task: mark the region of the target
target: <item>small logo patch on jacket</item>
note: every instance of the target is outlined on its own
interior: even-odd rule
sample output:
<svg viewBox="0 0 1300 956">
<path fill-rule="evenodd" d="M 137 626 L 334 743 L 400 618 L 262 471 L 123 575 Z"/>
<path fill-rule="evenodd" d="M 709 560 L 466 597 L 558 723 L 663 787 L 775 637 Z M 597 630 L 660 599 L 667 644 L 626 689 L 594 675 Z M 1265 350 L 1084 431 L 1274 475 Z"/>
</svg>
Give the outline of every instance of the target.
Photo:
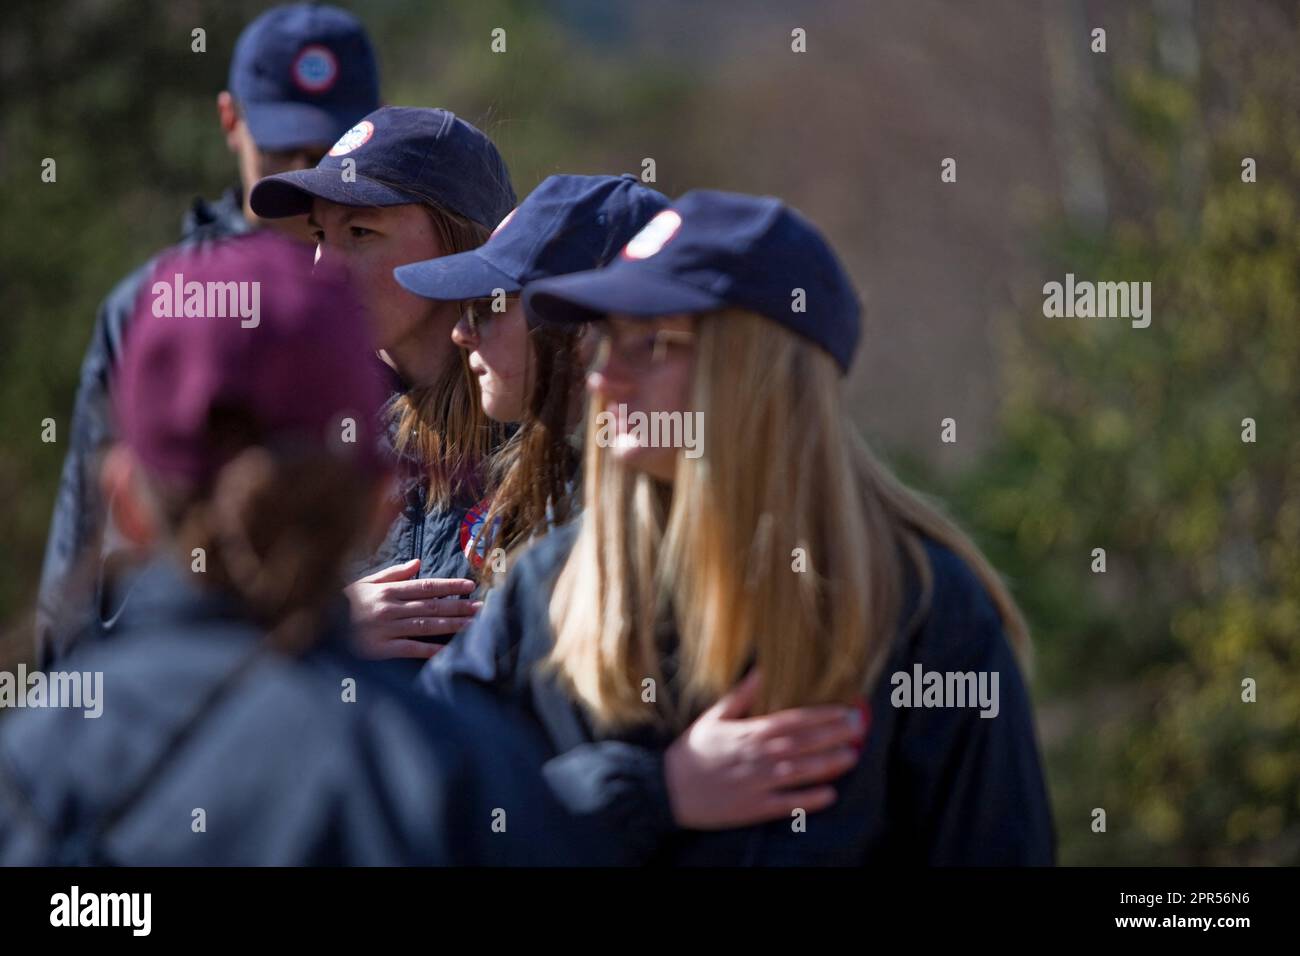
<svg viewBox="0 0 1300 956">
<path fill-rule="evenodd" d="M 460 527 L 460 542 L 462 551 L 470 565 L 476 570 L 482 568 L 486 562 L 489 551 L 489 540 L 492 536 L 482 534 L 490 507 L 490 501 L 486 499 L 471 507 L 466 513 Z"/>
</svg>

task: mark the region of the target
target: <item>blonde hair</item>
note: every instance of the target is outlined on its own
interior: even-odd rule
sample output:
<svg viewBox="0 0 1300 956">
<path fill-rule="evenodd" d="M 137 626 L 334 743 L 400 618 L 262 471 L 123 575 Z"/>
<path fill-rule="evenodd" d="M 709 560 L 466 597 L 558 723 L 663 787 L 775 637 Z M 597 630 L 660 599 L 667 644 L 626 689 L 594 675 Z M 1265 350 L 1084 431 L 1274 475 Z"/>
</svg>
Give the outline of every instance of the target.
<svg viewBox="0 0 1300 956">
<path fill-rule="evenodd" d="M 478 381 L 469 368 L 467 356 L 461 349 L 453 349 L 455 357 L 432 384 L 410 388 L 390 408 L 396 422 L 396 451 L 417 458 L 425 467 L 430 489 L 426 503 L 428 510 L 450 507 L 461 495 L 480 493 L 482 464 L 504 438 L 504 429 L 487 417 L 482 410 Z M 422 204 L 428 213 L 444 256 L 469 251 L 483 244 L 490 234 L 486 228 L 441 206 L 430 197 Z"/>
<path fill-rule="evenodd" d="M 875 683 L 900 625 L 908 559 L 918 571 L 923 597 L 909 628 L 926 613 L 933 585 L 922 539 L 946 545 L 970 566 L 996 606 L 1012 645 L 1027 651 L 1027 627 L 1007 590 L 977 548 L 949 519 L 899 482 L 872 456 L 844 412 L 839 371 L 830 355 L 775 323 L 755 314 L 731 310 L 699 319 L 692 405 L 703 412 L 707 435 L 699 459 L 679 457 L 672 489 L 623 467 L 595 439 L 595 416 L 589 415 L 585 470 L 585 516 L 551 599 L 550 618 L 556 639 L 548 664 L 604 728 L 659 721 L 679 730 L 734 685 L 752 662 L 764 673 L 757 713 L 810 704 L 849 703 Z M 655 629 L 668 618 L 675 624 L 679 642 L 675 684 L 666 686 Z M 642 703 L 642 680 L 655 680 L 657 708 Z M 806 573 L 791 571 L 796 548 L 806 557 Z"/>
</svg>

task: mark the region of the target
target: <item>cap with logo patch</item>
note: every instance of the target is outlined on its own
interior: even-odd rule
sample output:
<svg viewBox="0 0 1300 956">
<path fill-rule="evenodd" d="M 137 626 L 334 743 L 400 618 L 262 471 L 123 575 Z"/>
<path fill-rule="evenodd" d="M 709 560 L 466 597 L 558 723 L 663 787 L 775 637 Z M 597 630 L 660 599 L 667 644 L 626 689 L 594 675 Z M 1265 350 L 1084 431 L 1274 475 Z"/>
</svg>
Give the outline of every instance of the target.
<svg viewBox="0 0 1300 956">
<path fill-rule="evenodd" d="M 445 109 L 385 107 L 371 113 L 345 133 L 315 168 L 282 173 L 259 180 L 250 193 L 250 206 L 259 217 L 274 219 L 309 213 L 313 197 L 353 207 L 381 207 L 433 201 L 488 229 L 496 227 L 516 202 L 507 167 L 492 141 L 475 127 Z"/>
<path fill-rule="evenodd" d="M 735 306 L 761 314 L 825 349 L 846 372 L 860 339 L 860 302 L 852 283 L 829 245 L 813 225 L 778 199 L 710 190 L 689 191 L 648 223 L 605 268 L 539 280 L 523 290 L 524 307 L 536 318 L 548 322 L 587 322 L 615 313 L 647 318 L 676 313 L 703 313 Z"/>
<path fill-rule="evenodd" d="M 333 143 L 360 118 L 379 106 L 379 82 L 377 62 L 367 31 L 353 15 L 335 7 L 304 3 L 271 8 L 249 24 L 237 40 L 230 68 L 229 87 L 255 143 L 263 150 L 280 150 Z"/>
<path fill-rule="evenodd" d="M 490 297 L 500 290 L 513 294 L 535 280 L 595 268 L 606 263 L 656 214 L 668 206 L 668 197 L 643 185 L 633 176 L 590 176 L 560 174 L 547 177 L 498 226 L 486 244 L 474 250 L 401 266 L 393 270 L 398 282 L 411 292 L 434 300 L 461 300 Z"/>
</svg>

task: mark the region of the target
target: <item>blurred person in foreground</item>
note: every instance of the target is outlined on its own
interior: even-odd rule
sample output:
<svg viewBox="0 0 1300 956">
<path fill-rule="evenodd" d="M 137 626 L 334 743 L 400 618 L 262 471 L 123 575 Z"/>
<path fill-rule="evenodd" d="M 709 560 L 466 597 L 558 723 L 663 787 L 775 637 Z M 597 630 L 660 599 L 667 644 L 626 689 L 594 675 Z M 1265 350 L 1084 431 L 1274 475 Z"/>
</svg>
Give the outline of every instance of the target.
<svg viewBox="0 0 1300 956">
<path fill-rule="evenodd" d="M 487 694 L 450 710 L 412 699 L 413 690 L 355 654 L 341 572 L 356 541 L 387 526 L 384 484 L 391 470 L 378 440 L 377 415 L 385 395 L 382 380 L 356 357 L 371 348 L 362 308 L 341 271 L 312 267 L 292 242 L 268 231 L 178 253 L 162 260 L 137 308 L 114 389 L 115 419 L 122 438 L 105 457 L 102 479 L 119 533 L 148 558 L 112 642 L 77 647 L 61 665 L 94 692 L 93 709 L 53 695 L 38 702 L 27 687 L 25 707 L 0 724 L 0 864 L 181 865 L 572 863 L 588 860 L 539 781 L 540 745 L 515 733 L 502 737 Z M 225 310 L 173 313 L 173 275 L 206 290 L 234 283 L 258 304 L 250 322 Z"/>
</svg>

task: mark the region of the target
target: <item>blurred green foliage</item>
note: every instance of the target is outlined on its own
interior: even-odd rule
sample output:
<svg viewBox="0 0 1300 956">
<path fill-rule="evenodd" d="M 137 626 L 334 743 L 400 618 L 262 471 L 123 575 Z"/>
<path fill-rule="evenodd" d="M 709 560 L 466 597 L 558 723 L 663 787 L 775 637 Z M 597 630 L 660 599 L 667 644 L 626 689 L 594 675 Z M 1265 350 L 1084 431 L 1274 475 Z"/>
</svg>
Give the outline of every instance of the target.
<svg viewBox="0 0 1300 956">
<path fill-rule="evenodd" d="M 28 622 L 58 474 L 66 446 L 73 392 L 99 301 L 124 274 L 178 236 L 181 218 L 190 200 L 200 192 L 216 193 L 235 176 L 215 116 L 215 96 L 225 85 L 229 49 L 255 3 L 231 3 L 205 10 L 200 18 L 191 4 L 76 3 L 69 0 L 17 0 L 6 5 L 0 61 L 0 170 L 6 222 L 0 241 L 5 321 L 0 324 L 0 532 L 0 618 L 8 624 L 10 649 L 29 635 Z M 191 53 L 190 30 L 200 24 L 208 31 L 208 54 Z M 55 419 L 58 442 L 41 442 L 41 421 Z M 41 182 L 41 161 L 55 159 L 57 181 Z"/>
<path fill-rule="evenodd" d="M 1249 45 L 1223 19 L 1207 31 L 1201 73 L 1193 82 L 1142 64 L 1116 73 L 1111 93 L 1122 107 L 1101 134 L 1111 194 L 1125 196 L 1124 208 L 1101 234 L 1062 225 L 1051 230 L 1049 278 L 1152 282 L 1151 327 L 1133 329 L 1127 319 L 1046 319 L 1033 303 L 1009 324 L 1005 369 L 1009 384 L 1000 443 L 955 489 L 955 505 L 1015 587 L 1037 632 L 1037 685 L 1063 862 L 1089 864 L 1296 863 L 1300 858 L 1300 412 L 1300 89 L 1296 71 L 1300 32 Z M 1092 809 L 1106 809 L 1107 833 L 1092 832 Z M 1258 182 L 1242 182 L 1242 160 L 1256 159 Z M 1106 572 L 1092 572 L 1092 549 L 1105 548 Z M 1257 703 L 1243 703 L 1243 680 L 1257 684 Z M 1256 422 L 1257 441 L 1242 441 L 1245 418 Z"/>
</svg>

